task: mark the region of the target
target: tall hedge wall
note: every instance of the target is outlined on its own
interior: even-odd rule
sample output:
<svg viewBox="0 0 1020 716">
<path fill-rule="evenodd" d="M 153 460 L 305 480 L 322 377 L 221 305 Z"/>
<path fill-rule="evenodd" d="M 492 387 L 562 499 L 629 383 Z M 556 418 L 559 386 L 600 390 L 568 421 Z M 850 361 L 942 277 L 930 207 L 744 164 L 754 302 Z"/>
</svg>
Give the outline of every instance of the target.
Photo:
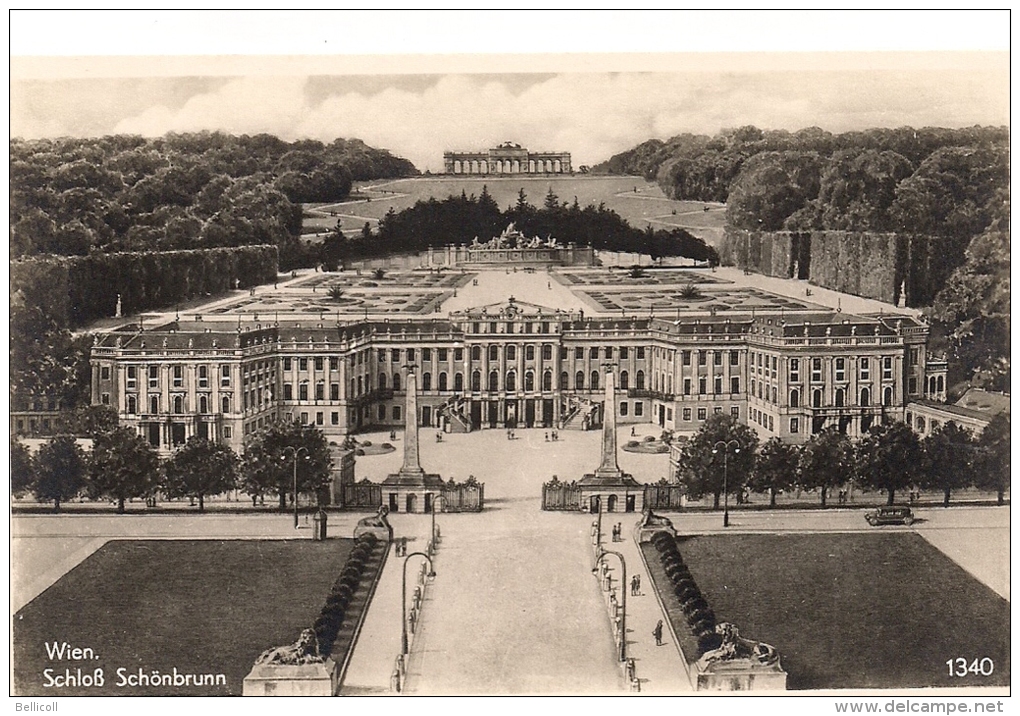
<svg viewBox="0 0 1020 716">
<path fill-rule="evenodd" d="M 905 282 L 909 306 L 929 305 L 938 289 L 937 277 L 931 276 L 927 266 L 934 242 L 931 237 L 883 233 L 841 231 L 782 232 L 751 232 L 727 227 L 721 253 L 722 261 L 771 276 L 787 278 L 796 275 L 820 286 L 852 294 L 894 303 L 898 303 L 901 287 Z"/>
<path fill-rule="evenodd" d="M 178 302 L 233 289 L 237 285 L 243 288 L 275 281 L 278 270 L 278 247 L 262 245 L 200 250 L 99 254 L 76 257 L 45 256 L 11 262 L 11 292 L 32 288 L 26 292 L 36 296 L 42 287 L 52 299 L 50 309 L 54 320 L 69 327 L 77 327 L 96 319 L 115 315 L 119 293 L 124 314 L 169 307 Z"/>
</svg>

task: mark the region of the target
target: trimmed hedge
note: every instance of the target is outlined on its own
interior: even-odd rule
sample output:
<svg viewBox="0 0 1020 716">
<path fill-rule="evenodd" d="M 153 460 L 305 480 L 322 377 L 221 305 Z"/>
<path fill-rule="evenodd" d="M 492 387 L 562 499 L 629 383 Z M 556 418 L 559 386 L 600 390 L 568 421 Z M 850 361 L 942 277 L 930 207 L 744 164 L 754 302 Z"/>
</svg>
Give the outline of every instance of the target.
<svg viewBox="0 0 1020 716">
<path fill-rule="evenodd" d="M 119 253 L 64 257 L 53 256 L 28 258 L 11 263 L 11 293 L 23 288 L 34 296 L 42 286 L 52 298 L 51 317 L 60 325 L 71 328 L 83 325 L 93 320 L 116 315 L 117 298 L 120 294 L 123 314 L 170 307 L 177 303 L 211 294 L 223 293 L 236 287 L 246 288 L 276 281 L 280 253 L 276 246 L 261 245 L 200 250 Z"/>
<path fill-rule="evenodd" d="M 318 641 L 320 655 L 327 656 L 332 652 L 335 641 L 343 624 L 347 609 L 360 584 L 365 571 L 364 567 L 378 539 L 373 534 L 365 534 L 358 538 L 358 542 L 349 555 L 339 577 L 332 587 L 324 605 L 313 625 Z"/>
<path fill-rule="evenodd" d="M 680 605 L 692 634 L 697 638 L 699 653 L 699 657 L 706 652 L 716 648 L 721 644 L 721 637 L 715 633 L 716 621 L 715 615 L 702 594 L 678 550 L 675 539 L 667 533 L 660 532 L 652 536 L 651 541 L 658 553 L 665 574 L 674 586 L 674 595 Z"/>
</svg>

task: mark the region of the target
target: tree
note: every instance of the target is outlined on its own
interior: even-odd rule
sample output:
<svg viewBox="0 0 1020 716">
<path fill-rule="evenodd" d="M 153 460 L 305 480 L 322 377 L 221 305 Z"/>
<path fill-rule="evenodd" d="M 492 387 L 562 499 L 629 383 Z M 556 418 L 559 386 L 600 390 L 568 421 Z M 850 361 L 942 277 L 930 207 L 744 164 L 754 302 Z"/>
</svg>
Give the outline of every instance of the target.
<svg viewBox="0 0 1020 716">
<path fill-rule="evenodd" d="M 755 452 L 758 442 L 757 434 L 748 426 L 740 424 L 732 415 L 717 414 L 709 417 L 695 436 L 686 444 L 681 462 L 681 469 L 692 495 L 712 494 L 714 498 L 714 507 L 718 509 L 725 482 L 727 492 L 740 493 L 753 469 Z M 731 446 L 714 451 L 719 442 L 728 443 L 733 440 L 739 444 L 736 450 Z"/>
<path fill-rule="evenodd" d="M 20 495 L 31 489 L 35 481 L 35 471 L 32 457 L 28 447 L 12 436 L 10 440 L 10 483 L 12 495 Z"/>
<path fill-rule="evenodd" d="M 163 465 L 164 489 L 169 497 L 186 497 L 198 499 L 199 512 L 204 511 L 204 496 L 221 494 L 235 487 L 237 483 L 238 471 L 238 457 L 228 445 L 217 443 L 198 437 L 192 437 L 187 443 L 176 451 Z"/>
<path fill-rule="evenodd" d="M 925 461 L 921 484 L 927 489 L 937 489 L 943 492 L 943 506 L 948 508 L 952 490 L 968 487 L 975 482 L 975 446 L 973 437 L 970 432 L 960 427 L 953 421 L 949 421 L 922 440 Z"/>
<path fill-rule="evenodd" d="M 977 442 L 979 450 L 979 467 L 977 474 L 979 486 L 994 489 L 997 493 L 997 502 L 1000 506 L 1004 504 L 1004 492 L 1010 485 L 1010 414 L 1001 412 L 993 418 L 985 428 Z"/>
<path fill-rule="evenodd" d="M 159 460 L 157 453 L 147 441 L 129 428 L 121 427 L 108 433 L 97 436 L 94 441 L 88 481 L 88 495 L 94 499 L 103 498 L 117 501 L 117 513 L 124 513 L 126 499 L 149 496 L 158 484 Z"/>
<path fill-rule="evenodd" d="M 799 452 L 797 446 L 785 442 L 778 437 L 773 437 L 764 444 L 759 450 L 756 457 L 754 469 L 748 484 L 751 489 L 760 492 L 768 491 L 770 498 L 770 507 L 776 507 L 776 493 L 781 490 L 787 489 L 796 483 Z"/>
<path fill-rule="evenodd" d="M 292 490 L 294 461 L 297 461 L 298 492 L 316 492 L 329 484 L 331 477 L 332 461 L 328 444 L 323 433 L 314 426 L 295 421 L 276 423 L 257 435 L 246 445 L 243 459 L 242 484 L 244 490 L 254 498 L 269 492 L 276 492 L 279 497 L 280 510 L 286 510 L 286 495 Z"/>
<path fill-rule="evenodd" d="M 103 434 L 115 429 L 118 424 L 118 416 L 115 408 L 108 405 L 84 405 L 61 417 L 61 429 L 71 434 L 93 437 Z"/>
<path fill-rule="evenodd" d="M 888 495 L 887 504 L 893 505 L 896 490 L 904 489 L 917 483 L 924 456 L 919 438 L 912 428 L 902 422 L 897 421 L 887 425 L 876 425 L 859 441 L 856 451 L 856 467 L 862 483 L 876 489 L 886 491 Z"/>
<path fill-rule="evenodd" d="M 39 449 L 34 462 L 36 479 L 33 491 L 38 499 L 54 502 L 54 512 L 60 512 L 60 503 L 78 495 L 85 483 L 86 461 L 83 451 L 72 435 L 61 435 L 53 438 Z"/>
<path fill-rule="evenodd" d="M 846 481 L 851 475 L 853 452 L 850 440 L 833 425 L 810 437 L 801 450 L 799 462 L 799 484 L 806 489 L 820 489 L 821 506 L 826 506 L 827 490 Z"/>
</svg>

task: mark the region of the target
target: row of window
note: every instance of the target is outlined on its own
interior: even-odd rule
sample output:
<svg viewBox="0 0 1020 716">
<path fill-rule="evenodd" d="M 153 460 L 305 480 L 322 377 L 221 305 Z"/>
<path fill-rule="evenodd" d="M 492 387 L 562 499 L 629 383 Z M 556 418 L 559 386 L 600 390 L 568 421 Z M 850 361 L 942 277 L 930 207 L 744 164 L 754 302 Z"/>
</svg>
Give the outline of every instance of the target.
<svg viewBox="0 0 1020 716">
<path fill-rule="evenodd" d="M 689 407 L 683 407 L 681 413 L 682 422 L 690 422 L 695 414 L 694 410 Z M 699 407 L 696 410 L 697 421 L 706 421 L 708 416 L 708 411 L 707 407 Z M 740 411 L 739 406 L 730 406 L 730 414 L 735 418 L 739 418 Z M 713 408 L 713 414 L 722 414 L 723 409 L 720 405 Z"/>
<path fill-rule="evenodd" d="M 510 334 L 515 333 L 514 329 L 514 325 L 520 326 L 516 333 L 526 334 L 537 333 L 549 334 L 550 330 L 550 326 L 549 322 L 545 322 L 537 323 L 525 321 L 517 323 L 512 323 L 508 322 L 504 323 L 493 321 L 486 324 L 479 322 L 473 322 L 471 325 L 471 333 L 483 333 L 482 328 L 484 324 L 489 329 L 485 332 L 492 334 L 499 333 L 499 328 L 501 324 L 504 328 L 503 333 Z"/>
<path fill-rule="evenodd" d="M 635 417 L 639 417 L 643 416 L 644 403 L 639 401 L 634 403 L 634 410 L 633 412 Z M 626 400 L 619 403 L 619 412 L 621 416 L 628 416 L 629 412 L 629 404 Z"/>
<path fill-rule="evenodd" d="M 169 369 L 171 384 L 173 388 L 184 388 L 184 365 L 171 365 Z M 144 371 L 147 377 L 147 384 L 149 389 L 159 389 L 160 370 L 158 365 L 148 365 Z M 206 365 L 197 365 L 197 386 L 201 389 L 208 388 L 210 379 L 210 367 Z M 129 391 L 137 388 L 139 375 L 139 366 L 126 366 L 126 386 Z M 231 379 L 230 365 L 221 365 L 219 369 L 221 387 L 229 387 Z M 110 366 L 101 366 L 101 380 L 110 380 Z"/>
<path fill-rule="evenodd" d="M 173 395 L 171 399 L 172 413 L 177 414 L 185 414 L 187 410 L 187 402 L 184 395 Z M 210 414 L 211 397 L 206 395 L 199 395 L 197 400 L 198 404 L 198 414 Z M 138 395 L 126 395 L 126 413 L 133 415 L 138 414 Z M 160 395 L 149 395 L 148 400 L 148 414 L 160 414 Z M 231 395 L 222 395 L 220 399 L 221 413 L 231 413 Z M 108 394 L 104 394 L 104 404 L 108 404 Z"/>
<path fill-rule="evenodd" d="M 846 406 L 847 390 L 838 387 L 833 393 L 833 407 L 842 407 Z M 858 405 L 862 407 L 869 407 L 871 403 L 871 389 L 865 387 L 860 390 Z M 893 405 L 894 390 L 890 385 L 883 389 L 882 396 L 882 405 L 888 407 Z M 811 407 L 816 408 L 823 408 L 823 391 L 819 389 L 812 390 Z M 790 391 L 789 407 L 794 408 L 800 407 L 800 390 L 794 389 Z M 769 391 L 766 386 L 763 392 L 761 383 L 758 387 L 757 397 L 764 400 L 769 400 Z M 778 404 L 776 387 L 771 388 L 771 402 Z M 751 384 L 752 397 L 754 393 L 754 380 Z"/>
<path fill-rule="evenodd" d="M 724 380 L 722 376 L 715 376 L 712 385 L 713 390 L 712 393 L 717 395 L 724 394 Z M 740 380 L 739 376 L 730 376 L 729 394 L 736 394 L 740 392 Z M 698 394 L 703 395 L 708 394 L 708 383 L 706 375 L 698 378 Z M 683 378 L 683 395 L 687 396 L 692 395 L 693 385 L 691 378 Z M 672 376 L 669 376 L 669 392 L 672 393 Z"/>
<path fill-rule="evenodd" d="M 847 370 L 850 359 L 836 356 L 833 360 L 833 375 L 835 382 L 843 382 L 847 380 Z M 872 358 L 862 357 L 857 360 L 857 374 L 858 380 L 865 381 L 871 379 Z M 810 379 L 812 383 L 823 382 L 823 359 L 813 357 L 810 361 Z M 880 365 L 883 380 L 893 380 L 893 360 L 891 356 L 886 356 L 876 360 L 876 364 Z M 791 358 L 789 362 L 789 381 L 793 383 L 800 382 L 801 359 Z M 766 375 L 768 371 L 769 356 L 765 356 L 765 371 L 762 370 L 762 354 L 758 353 L 756 362 L 752 354 L 752 362 L 758 375 Z M 771 378 L 776 379 L 777 358 L 773 356 L 771 362 Z"/>
<path fill-rule="evenodd" d="M 687 366 L 692 365 L 692 354 L 696 355 L 696 361 L 699 366 L 707 365 L 707 356 L 709 351 L 700 350 L 694 351 L 684 349 L 681 353 L 681 364 Z M 739 366 L 739 356 L 740 352 L 736 350 L 728 350 L 729 361 L 729 365 L 734 366 Z M 723 355 L 724 351 L 718 350 L 712 351 L 713 357 L 713 365 L 717 366 L 721 366 L 723 362 Z"/>
</svg>

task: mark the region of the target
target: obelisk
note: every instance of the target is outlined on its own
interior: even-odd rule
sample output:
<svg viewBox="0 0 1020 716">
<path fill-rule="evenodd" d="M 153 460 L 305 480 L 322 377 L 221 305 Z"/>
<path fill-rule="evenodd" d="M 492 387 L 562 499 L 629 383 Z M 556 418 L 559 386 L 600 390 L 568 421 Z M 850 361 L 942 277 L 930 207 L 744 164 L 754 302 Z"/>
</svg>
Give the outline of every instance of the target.
<svg viewBox="0 0 1020 716">
<path fill-rule="evenodd" d="M 601 463 L 594 473 L 599 478 L 609 477 L 619 477 L 623 474 L 617 462 L 616 406 L 615 399 L 615 374 L 609 370 L 605 375 L 605 398 L 604 407 Z"/>
<path fill-rule="evenodd" d="M 419 477 L 425 473 L 420 463 L 418 444 L 417 407 L 417 396 L 416 375 L 412 366 L 408 371 L 406 386 L 404 450 L 403 464 L 399 471 L 400 476 L 410 476 Z"/>
</svg>

